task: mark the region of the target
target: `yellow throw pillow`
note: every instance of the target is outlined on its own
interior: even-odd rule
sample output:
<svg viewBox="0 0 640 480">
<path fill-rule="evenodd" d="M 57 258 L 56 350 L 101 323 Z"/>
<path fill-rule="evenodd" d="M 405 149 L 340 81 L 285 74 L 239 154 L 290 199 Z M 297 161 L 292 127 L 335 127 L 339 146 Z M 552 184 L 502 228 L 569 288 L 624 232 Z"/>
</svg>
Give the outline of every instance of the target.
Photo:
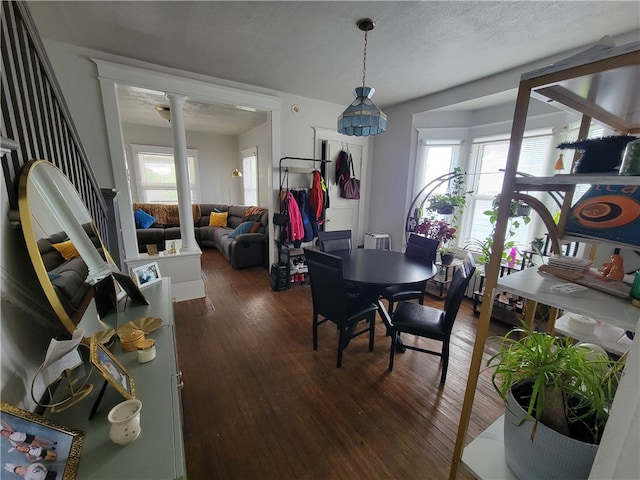
<svg viewBox="0 0 640 480">
<path fill-rule="evenodd" d="M 75 257 L 79 256 L 79 253 L 74 245 L 71 240 L 69 240 L 64 242 L 53 244 L 52 245 L 63 257 L 66 260 L 70 260 Z"/>
<path fill-rule="evenodd" d="M 227 220 L 228 212 L 220 212 L 222 213 L 211 212 L 210 215 L 210 219 L 209 226 L 214 227 L 226 227 L 227 225 Z"/>
</svg>

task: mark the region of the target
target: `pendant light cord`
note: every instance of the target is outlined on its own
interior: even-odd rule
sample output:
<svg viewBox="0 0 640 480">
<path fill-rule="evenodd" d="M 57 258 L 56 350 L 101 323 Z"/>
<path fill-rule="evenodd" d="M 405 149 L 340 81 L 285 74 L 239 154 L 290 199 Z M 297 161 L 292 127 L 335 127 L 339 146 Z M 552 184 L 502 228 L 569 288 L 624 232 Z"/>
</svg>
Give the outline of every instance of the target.
<svg viewBox="0 0 640 480">
<path fill-rule="evenodd" d="M 362 82 L 363 90 L 365 86 L 366 68 L 366 64 L 367 44 L 367 37 L 368 31 L 365 31 L 364 47 L 363 64 L 363 78 Z"/>
</svg>

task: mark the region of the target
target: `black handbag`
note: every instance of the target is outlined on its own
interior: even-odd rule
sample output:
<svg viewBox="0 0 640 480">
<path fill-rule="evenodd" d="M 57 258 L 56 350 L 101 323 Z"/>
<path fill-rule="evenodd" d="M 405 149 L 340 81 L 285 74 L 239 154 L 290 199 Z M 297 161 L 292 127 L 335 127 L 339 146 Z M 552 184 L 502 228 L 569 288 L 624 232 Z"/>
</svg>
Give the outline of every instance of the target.
<svg viewBox="0 0 640 480">
<path fill-rule="evenodd" d="M 282 226 L 286 224 L 287 222 L 287 215 L 283 213 L 274 213 L 273 218 L 273 224 L 278 226 Z"/>
</svg>

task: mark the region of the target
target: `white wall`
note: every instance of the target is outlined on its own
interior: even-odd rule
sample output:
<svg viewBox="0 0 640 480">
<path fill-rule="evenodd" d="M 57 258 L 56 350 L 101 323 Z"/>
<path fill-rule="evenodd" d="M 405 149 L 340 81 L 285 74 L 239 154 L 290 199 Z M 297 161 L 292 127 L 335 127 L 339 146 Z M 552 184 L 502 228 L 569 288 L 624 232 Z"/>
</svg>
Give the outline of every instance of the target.
<svg viewBox="0 0 640 480">
<path fill-rule="evenodd" d="M 200 185 L 200 203 L 228 203 L 230 173 L 235 168 L 241 168 L 239 157 L 238 137 L 225 135 L 217 135 L 198 132 L 186 131 L 186 148 L 198 150 L 198 166 L 197 179 Z M 137 144 L 167 147 L 172 148 L 172 135 L 170 127 L 165 128 L 123 124 L 122 129 L 126 147 L 128 166 L 132 179 L 132 199 L 136 200 L 135 183 L 133 179 L 135 173 L 131 144 Z"/>
</svg>

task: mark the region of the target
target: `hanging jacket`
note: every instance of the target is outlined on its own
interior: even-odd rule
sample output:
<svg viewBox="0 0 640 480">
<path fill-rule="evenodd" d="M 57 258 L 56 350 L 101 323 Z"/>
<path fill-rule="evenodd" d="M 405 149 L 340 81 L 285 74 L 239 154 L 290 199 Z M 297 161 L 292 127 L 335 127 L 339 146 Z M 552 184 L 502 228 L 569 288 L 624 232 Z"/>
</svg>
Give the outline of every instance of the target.
<svg viewBox="0 0 640 480">
<path fill-rule="evenodd" d="M 325 215 L 323 215 L 324 203 L 322 183 L 322 178 L 319 171 L 315 170 L 313 173 L 312 185 L 309 194 L 309 210 L 313 219 L 319 224 Z"/>
<path fill-rule="evenodd" d="M 302 222 L 302 219 L 298 205 L 291 191 L 289 191 L 286 196 L 286 200 L 289 220 L 288 239 L 288 243 L 300 242 L 304 236 L 304 230 Z"/>
<path fill-rule="evenodd" d="M 298 205 L 302 220 L 304 235 L 301 241 L 308 242 L 313 240 L 314 236 L 309 213 L 308 199 L 308 195 L 306 190 L 301 190 L 297 192 L 297 198 Z"/>
</svg>

